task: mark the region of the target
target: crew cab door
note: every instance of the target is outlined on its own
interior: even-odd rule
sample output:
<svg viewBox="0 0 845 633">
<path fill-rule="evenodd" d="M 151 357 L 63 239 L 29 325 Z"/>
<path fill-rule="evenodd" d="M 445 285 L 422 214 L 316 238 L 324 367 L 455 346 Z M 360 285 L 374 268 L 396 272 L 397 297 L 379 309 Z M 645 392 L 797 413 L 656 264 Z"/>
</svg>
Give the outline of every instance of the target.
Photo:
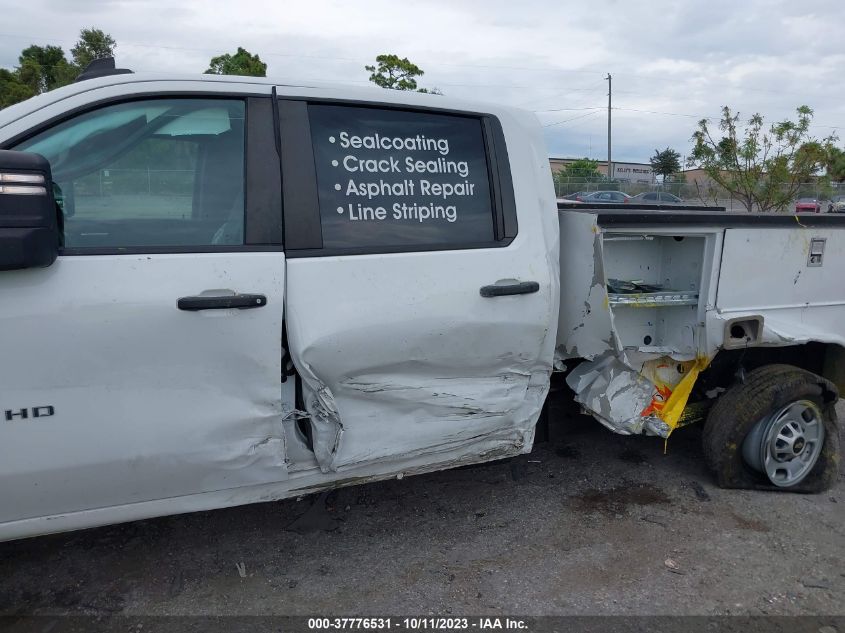
<svg viewBox="0 0 845 633">
<path fill-rule="evenodd" d="M 102 508 L 286 479 L 280 387 L 285 262 L 281 247 L 279 163 L 273 139 L 272 99 L 170 96 L 91 106 L 54 124 L 45 123 L 11 148 L 43 154 L 50 161 L 64 226 L 64 249 L 49 268 L 0 272 L 0 522 Z"/>
<path fill-rule="evenodd" d="M 504 112 L 499 116 L 459 113 L 397 105 L 380 107 L 305 99 L 280 103 L 286 236 L 288 331 L 293 359 L 300 374 L 315 455 L 323 471 L 347 471 L 369 464 L 368 472 L 475 461 L 527 451 L 549 385 L 558 303 L 556 207 L 547 158 L 535 123 Z"/>
</svg>

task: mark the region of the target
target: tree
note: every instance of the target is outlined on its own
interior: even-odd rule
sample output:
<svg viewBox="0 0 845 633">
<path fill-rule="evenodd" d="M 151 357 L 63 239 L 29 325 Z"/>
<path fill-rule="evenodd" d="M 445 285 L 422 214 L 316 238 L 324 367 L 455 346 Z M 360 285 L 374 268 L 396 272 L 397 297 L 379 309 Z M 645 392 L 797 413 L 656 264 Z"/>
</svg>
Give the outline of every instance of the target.
<svg viewBox="0 0 845 633">
<path fill-rule="evenodd" d="M 841 182 L 845 181 L 845 151 L 832 145 L 828 149 L 828 155 L 825 162 L 825 168 L 828 178 L 835 182 Z"/>
<path fill-rule="evenodd" d="M 595 182 L 605 180 L 605 176 L 598 171 L 598 161 L 592 160 L 585 157 L 574 161 L 568 164 L 561 170 L 557 173 L 561 179 L 574 180 L 578 180 L 590 182 Z"/>
<path fill-rule="evenodd" d="M 17 72 L 0 68 L 0 109 L 4 108 L 27 99 L 35 95 L 30 86 L 22 82 Z"/>
<path fill-rule="evenodd" d="M 61 47 L 49 45 L 45 46 L 31 45 L 22 51 L 19 57 L 20 66 L 18 72 L 22 82 L 26 84 L 37 94 L 71 83 L 78 73 L 78 69 L 66 59 L 64 51 Z"/>
<path fill-rule="evenodd" d="M 99 29 L 91 28 L 80 30 L 79 39 L 71 50 L 73 61 L 80 73 L 92 60 L 114 56 L 114 50 L 116 47 L 116 41 L 108 34 Z"/>
<path fill-rule="evenodd" d="M 36 95 L 71 83 L 91 60 L 113 55 L 117 43 L 111 36 L 98 29 L 91 28 L 80 30 L 79 39 L 72 50 L 73 61 L 69 61 L 61 47 L 52 45 L 31 45 L 23 49 L 18 59 L 20 65 L 12 70 L 0 69 L 0 109 Z"/>
<path fill-rule="evenodd" d="M 258 55 L 254 55 L 250 53 L 242 47 L 238 47 L 237 52 L 233 55 L 227 53 L 219 56 L 214 57 L 210 60 L 209 67 L 204 74 L 233 75 L 265 77 L 267 65 L 261 61 Z"/>
<path fill-rule="evenodd" d="M 680 154 L 676 151 L 667 147 L 664 151 L 655 150 L 655 154 L 650 159 L 650 163 L 654 172 L 662 177 L 664 184 L 669 177 L 677 173 L 681 170 Z"/>
<path fill-rule="evenodd" d="M 598 171 L 598 162 L 587 158 L 582 158 L 569 163 L 562 169 L 553 173 L 553 177 L 555 184 L 555 188 L 558 195 L 562 195 L 576 192 L 582 189 L 585 183 L 592 183 L 606 181 L 605 175 Z"/>
<path fill-rule="evenodd" d="M 431 90 L 424 88 L 419 88 L 415 77 L 423 76 L 425 72 L 406 58 L 400 58 L 394 54 L 381 54 L 376 57 L 376 65 L 366 65 L 364 69 L 371 73 L 369 80 L 378 86 L 388 89 L 417 91 L 422 93 L 443 94 L 436 88 Z"/>
<path fill-rule="evenodd" d="M 765 126 L 764 119 L 760 114 L 754 114 L 745 123 L 741 122 L 739 113 L 733 113 L 728 106 L 724 106 L 718 128 L 722 134 L 721 138 L 714 138 L 709 119 L 702 119 L 692 137 L 694 146 L 687 165 L 701 167 L 712 181 L 740 200 L 749 211 L 756 209 L 760 211 L 781 210 L 790 205 L 800 188 L 801 183 L 810 180 L 824 164 L 835 137 L 818 140 L 808 134 L 813 115 L 812 109 L 804 105 L 796 109 L 796 121 L 786 120 Z"/>
</svg>

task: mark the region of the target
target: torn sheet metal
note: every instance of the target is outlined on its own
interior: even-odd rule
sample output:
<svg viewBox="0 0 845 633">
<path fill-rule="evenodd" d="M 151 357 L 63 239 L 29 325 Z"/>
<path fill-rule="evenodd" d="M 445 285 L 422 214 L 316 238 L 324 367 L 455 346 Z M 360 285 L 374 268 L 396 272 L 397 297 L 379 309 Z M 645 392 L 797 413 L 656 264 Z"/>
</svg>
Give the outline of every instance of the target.
<svg viewBox="0 0 845 633">
<path fill-rule="evenodd" d="M 326 386 L 318 383 L 316 389 L 305 389 L 306 397 L 306 407 L 310 414 L 309 419 L 313 438 L 312 447 L 317 462 L 323 472 L 329 472 L 336 449 L 340 442 L 344 431 L 331 390 Z"/>
<path fill-rule="evenodd" d="M 566 382 L 575 392 L 575 399 L 598 420 L 609 429 L 618 433 L 628 435 L 645 433 L 667 437 L 670 429 L 654 412 L 642 415 L 651 405 L 658 393 L 654 384 L 642 375 L 626 366 L 613 355 L 609 355 L 600 359 L 584 362 L 573 370 L 567 377 Z"/>
<path fill-rule="evenodd" d="M 582 363 L 567 376 L 567 383 L 575 392 L 575 399 L 606 427 L 620 434 L 644 434 L 655 435 L 665 438 L 677 427 L 698 374 L 708 365 L 706 359 L 679 362 L 667 356 L 646 361 L 638 371 L 626 365 L 613 355 L 606 355 L 599 359 Z"/>
<path fill-rule="evenodd" d="M 404 458 L 422 454 L 448 453 L 472 444 L 489 446 L 503 455 L 520 453 L 529 448 L 533 440 L 534 425 L 545 397 L 547 375 L 508 371 L 492 376 L 433 376 L 423 366 L 417 366 L 418 373 L 410 373 L 407 366 L 402 372 L 370 373 L 347 378 L 336 384 L 332 390 L 322 384 L 315 389 L 306 383 L 303 388 L 311 426 L 315 456 L 322 472 L 342 471 L 400 449 Z M 366 420 L 374 429 L 369 433 L 350 433 L 345 429 L 348 420 Z M 338 413 L 338 401 L 335 394 L 340 394 L 344 414 Z"/>
<path fill-rule="evenodd" d="M 560 234 L 566 238 L 566 248 L 560 248 L 560 266 L 561 300 L 557 334 L 556 361 L 559 367 L 568 358 L 585 358 L 591 360 L 611 350 L 619 349 L 614 336 L 607 294 L 603 264 L 603 246 L 595 215 L 587 213 L 559 212 Z"/>
</svg>

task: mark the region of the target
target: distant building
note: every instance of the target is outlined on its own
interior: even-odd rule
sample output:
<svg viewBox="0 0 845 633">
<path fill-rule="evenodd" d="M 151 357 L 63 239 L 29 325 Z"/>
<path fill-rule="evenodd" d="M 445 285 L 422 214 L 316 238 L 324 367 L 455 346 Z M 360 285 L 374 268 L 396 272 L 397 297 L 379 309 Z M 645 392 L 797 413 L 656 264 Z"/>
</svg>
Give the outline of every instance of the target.
<svg viewBox="0 0 845 633">
<path fill-rule="evenodd" d="M 706 170 L 699 168 L 694 168 L 681 171 L 677 175 L 678 179 L 682 180 L 689 195 L 697 195 L 716 199 L 719 198 L 729 198 L 731 195 L 726 189 L 713 180 Z M 727 178 L 728 172 L 722 172 Z"/>
<path fill-rule="evenodd" d="M 650 185 L 655 183 L 655 173 L 649 163 L 639 163 L 619 162 L 613 161 L 613 179 L 621 182 L 642 184 L 646 184 Z M 580 159 L 568 158 L 550 158 L 550 165 L 553 173 L 561 171 L 568 165 Z M 597 161 L 597 170 L 607 177 L 607 161 Z"/>
<path fill-rule="evenodd" d="M 689 184 L 697 184 L 701 186 L 715 186 L 715 184 L 705 170 L 700 168 L 692 168 L 694 169 L 689 169 L 679 172 L 678 177 L 682 177 L 684 181 Z"/>
</svg>

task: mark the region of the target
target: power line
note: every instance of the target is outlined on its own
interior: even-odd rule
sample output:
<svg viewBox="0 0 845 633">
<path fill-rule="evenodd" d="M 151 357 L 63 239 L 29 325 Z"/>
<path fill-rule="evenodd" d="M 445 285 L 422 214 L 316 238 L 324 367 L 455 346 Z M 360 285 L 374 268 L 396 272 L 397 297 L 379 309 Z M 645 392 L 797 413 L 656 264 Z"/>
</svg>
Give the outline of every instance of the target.
<svg viewBox="0 0 845 633">
<path fill-rule="evenodd" d="M 577 128 L 582 125 L 589 123 L 589 118 L 591 117 L 585 117 L 585 118 L 578 122 L 577 122 L 571 124 L 567 124 L 567 129 L 570 130 Z"/>
<path fill-rule="evenodd" d="M 584 107 L 564 108 L 560 108 L 544 110 L 534 110 L 534 112 L 540 114 L 540 113 L 555 112 L 570 111 L 591 110 L 604 109 L 604 105 L 600 107 Z"/>
<path fill-rule="evenodd" d="M 702 115 L 680 113 L 666 112 L 655 111 L 621 107 L 613 107 L 614 110 L 628 111 L 649 114 L 675 116 L 689 117 L 696 118 L 707 118 Z"/>
<path fill-rule="evenodd" d="M 547 127 L 551 127 L 559 125 L 587 117 L 593 116 L 593 115 L 597 114 L 597 111 L 592 111 L 592 112 L 560 121 L 559 121 L 541 126 L 545 128 Z"/>
<path fill-rule="evenodd" d="M 613 107 L 614 110 L 627 111 L 648 114 L 684 117 L 702 119 L 702 118 L 713 119 L 712 115 L 684 113 L 657 111 L 620 107 Z M 845 128 L 843 125 L 834 125 L 810 124 L 811 128 L 841 129 Z"/>
<path fill-rule="evenodd" d="M 542 97 L 537 100 L 544 101 L 551 99 L 556 99 L 561 96 L 568 95 L 574 92 L 583 92 L 588 94 L 597 91 L 602 85 L 596 86 L 594 81 L 580 87 L 559 91 L 552 95 L 546 97 Z M 516 105 L 517 107 L 521 107 L 537 101 L 533 99 Z"/>
</svg>

